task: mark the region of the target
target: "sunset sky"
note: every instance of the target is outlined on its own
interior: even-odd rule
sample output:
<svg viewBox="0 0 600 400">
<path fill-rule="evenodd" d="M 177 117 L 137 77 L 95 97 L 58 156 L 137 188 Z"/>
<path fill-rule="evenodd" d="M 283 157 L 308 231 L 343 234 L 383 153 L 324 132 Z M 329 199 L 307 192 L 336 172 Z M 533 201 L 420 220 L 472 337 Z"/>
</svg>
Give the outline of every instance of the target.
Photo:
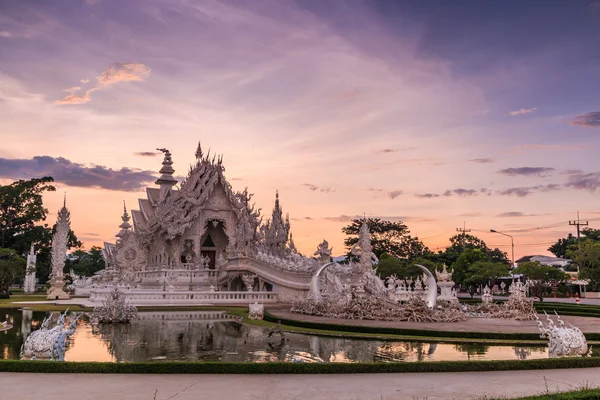
<svg viewBox="0 0 600 400">
<path fill-rule="evenodd" d="M 489 233 L 490 228 L 514 235 L 516 256 L 547 253 L 548 245 L 575 229 L 567 223 L 580 213 L 594 227 L 600 227 L 600 157 L 600 1 L 580 0 L 511 1 L 449 0 L 280 0 L 226 1 L 204 0 L 4 0 L 0 2 L 0 183 L 47 175 L 54 177 L 60 190 L 45 197 L 52 223 L 66 190 L 73 228 L 86 247 L 115 239 L 124 200 L 134 209 L 146 186 L 153 186 L 162 162 L 155 149 L 164 146 L 172 152 L 177 176 L 186 175 L 199 140 L 207 151 L 223 154 L 227 177 L 236 191 L 248 187 L 264 214 L 270 215 L 277 188 L 284 211 L 290 214 L 295 243 L 302 252 L 312 254 L 324 237 L 333 245 L 335 254 L 344 253 L 341 227 L 358 214 L 402 221 L 432 249 L 443 249 L 462 224 L 487 242 L 510 253 L 510 238 Z"/>
</svg>

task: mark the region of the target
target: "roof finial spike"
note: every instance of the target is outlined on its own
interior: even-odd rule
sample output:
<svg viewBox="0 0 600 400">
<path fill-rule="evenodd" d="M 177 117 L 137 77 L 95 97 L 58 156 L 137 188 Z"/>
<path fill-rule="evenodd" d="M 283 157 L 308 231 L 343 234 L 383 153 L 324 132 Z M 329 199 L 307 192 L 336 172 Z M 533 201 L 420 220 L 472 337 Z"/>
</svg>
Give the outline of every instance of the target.
<svg viewBox="0 0 600 400">
<path fill-rule="evenodd" d="M 203 156 L 203 152 L 202 150 L 201 143 L 199 140 L 197 148 L 195 155 L 198 160 L 201 160 Z"/>
<path fill-rule="evenodd" d="M 63 207 L 66 208 L 66 191 L 64 194 L 64 198 Z"/>
<path fill-rule="evenodd" d="M 126 204 L 125 200 L 123 200 L 124 211 L 125 215 L 127 213 Z"/>
</svg>

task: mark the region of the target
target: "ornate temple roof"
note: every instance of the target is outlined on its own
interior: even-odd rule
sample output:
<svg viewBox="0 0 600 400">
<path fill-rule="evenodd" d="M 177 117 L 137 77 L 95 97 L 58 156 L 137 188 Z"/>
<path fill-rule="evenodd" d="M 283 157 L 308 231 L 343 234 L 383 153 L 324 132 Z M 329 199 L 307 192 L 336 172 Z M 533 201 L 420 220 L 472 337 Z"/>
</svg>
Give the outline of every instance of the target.
<svg viewBox="0 0 600 400">
<path fill-rule="evenodd" d="M 132 213 L 135 230 L 143 234 L 159 233 L 167 239 L 171 239 L 184 233 L 185 229 L 191 226 L 209 200 L 213 192 L 218 188 L 222 189 L 231 205 L 231 209 L 238 214 L 247 206 L 242 200 L 242 194 L 233 193 L 231 186 L 226 180 L 222 163 L 222 158 L 209 153 L 205 156 L 199 143 L 196 153 L 196 164 L 192 165 L 186 179 L 182 182 L 179 190 L 172 188 L 177 181 L 173 177 L 173 173 L 171 153 L 166 149 L 160 149 L 164 154 L 163 166 L 160 171 L 162 175 L 156 182 L 161 188 L 146 188 L 147 199 L 139 199 L 139 210 L 133 210 Z"/>
</svg>

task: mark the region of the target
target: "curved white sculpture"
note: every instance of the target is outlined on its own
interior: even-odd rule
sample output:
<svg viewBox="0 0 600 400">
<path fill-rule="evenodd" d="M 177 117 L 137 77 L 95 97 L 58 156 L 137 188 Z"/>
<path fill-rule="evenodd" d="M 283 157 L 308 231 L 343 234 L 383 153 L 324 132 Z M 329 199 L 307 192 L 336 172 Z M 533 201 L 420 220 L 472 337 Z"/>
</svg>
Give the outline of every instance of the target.
<svg viewBox="0 0 600 400">
<path fill-rule="evenodd" d="M 588 346 L 587 341 L 582 331 L 576 327 L 563 321 L 558 314 L 556 314 L 558 326 L 554 323 L 550 317 L 546 314 L 547 323 L 544 325 L 536 316 L 538 328 L 540 331 L 540 337 L 549 339 L 548 348 L 549 358 L 576 356 L 581 356 L 588 354 Z"/>
<path fill-rule="evenodd" d="M 429 287 L 427 301 L 428 307 L 432 309 L 436 307 L 437 303 L 437 283 L 434 276 L 427 268 L 422 265 L 418 264 L 413 264 L 421 269 L 422 269 L 427 276 L 427 286 Z"/>
<path fill-rule="evenodd" d="M 321 273 L 328 267 L 335 264 L 340 265 L 336 262 L 330 262 L 323 265 L 317 269 L 313 276 L 311 280 L 309 296 L 315 303 L 319 303 L 322 299 L 320 279 L 321 277 Z"/>
</svg>

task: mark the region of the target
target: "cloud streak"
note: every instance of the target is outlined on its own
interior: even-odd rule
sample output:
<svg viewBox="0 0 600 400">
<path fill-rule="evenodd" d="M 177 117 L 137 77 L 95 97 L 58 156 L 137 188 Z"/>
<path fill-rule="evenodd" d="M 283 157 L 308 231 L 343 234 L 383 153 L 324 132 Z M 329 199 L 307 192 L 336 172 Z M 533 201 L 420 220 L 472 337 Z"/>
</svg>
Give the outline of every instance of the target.
<svg viewBox="0 0 600 400">
<path fill-rule="evenodd" d="M 518 197 L 525 197 L 536 192 L 545 192 L 556 191 L 560 190 L 560 185 L 556 184 L 549 184 L 545 185 L 540 185 L 525 187 L 518 187 L 502 189 L 495 192 L 499 195 L 504 196 L 510 196 L 514 195 Z"/>
<path fill-rule="evenodd" d="M 301 185 L 304 186 L 308 188 L 310 190 L 314 192 L 318 192 L 327 193 L 335 192 L 335 189 L 334 189 L 327 187 L 318 186 L 313 184 L 305 183 Z"/>
<path fill-rule="evenodd" d="M 506 218 L 517 217 L 523 217 L 538 216 L 538 214 L 526 214 L 522 212 L 518 212 L 515 211 L 511 212 L 507 212 L 496 215 L 496 217 Z"/>
<path fill-rule="evenodd" d="M 74 87 L 64 90 L 70 93 L 62 99 L 53 102 L 58 105 L 74 105 L 87 103 L 91 100 L 91 96 L 94 91 L 104 89 L 112 86 L 120 82 L 141 81 L 145 80 L 150 74 L 151 70 L 143 64 L 137 63 L 115 63 L 107 68 L 101 75 L 97 77 L 97 82 L 95 86 L 86 90 L 81 94 L 76 94 L 82 89 L 79 87 Z M 85 83 L 87 79 L 79 81 Z"/>
<path fill-rule="evenodd" d="M 509 112 L 510 116 L 514 116 L 523 115 L 535 112 L 537 109 L 538 108 L 534 108 L 528 109 L 522 108 L 519 110 Z"/>
<path fill-rule="evenodd" d="M 568 177 L 567 182 L 564 186 L 580 190 L 586 190 L 591 192 L 595 192 L 600 186 L 600 172 L 589 173 L 585 173 L 581 171 L 569 171 L 571 172 Z"/>
<path fill-rule="evenodd" d="M 32 177 L 51 176 L 56 181 L 69 186 L 78 187 L 99 188 L 111 190 L 128 192 L 141 190 L 153 182 L 156 178 L 153 172 L 124 167 L 118 170 L 97 165 L 88 167 L 61 157 L 56 158 L 48 156 L 36 156 L 30 159 L 12 159 L 0 158 L 0 177 L 16 179 L 28 179 Z"/>
<path fill-rule="evenodd" d="M 155 157 L 162 153 L 152 152 L 136 152 L 135 155 L 143 157 Z"/>
<path fill-rule="evenodd" d="M 554 168 L 544 167 L 520 167 L 516 168 L 508 168 L 497 171 L 500 174 L 511 176 L 535 176 L 544 177 L 555 170 Z"/>
<path fill-rule="evenodd" d="M 475 159 L 470 159 L 469 161 L 471 162 L 481 164 L 492 163 L 495 161 L 491 158 L 479 158 Z"/>
<path fill-rule="evenodd" d="M 591 112 L 589 113 L 575 117 L 571 121 L 571 125 L 576 126 L 587 128 L 600 128 L 600 112 Z"/>
</svg>

